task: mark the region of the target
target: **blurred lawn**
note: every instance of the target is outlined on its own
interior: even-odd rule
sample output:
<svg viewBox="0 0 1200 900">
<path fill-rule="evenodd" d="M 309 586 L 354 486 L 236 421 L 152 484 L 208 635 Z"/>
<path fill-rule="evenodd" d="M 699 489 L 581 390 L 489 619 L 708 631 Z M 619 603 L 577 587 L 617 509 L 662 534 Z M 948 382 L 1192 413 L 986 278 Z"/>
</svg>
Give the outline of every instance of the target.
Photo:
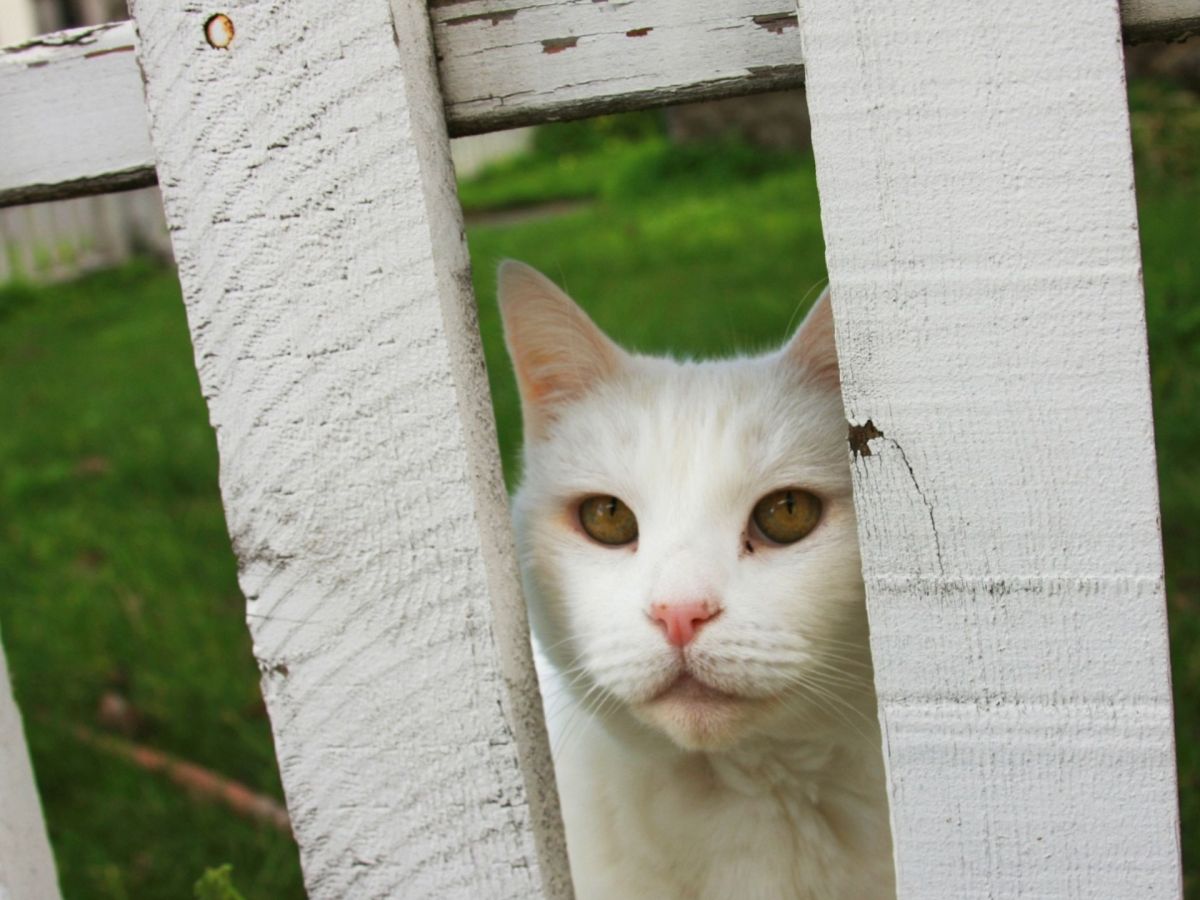
<svg viewBox="0 0 1200 900">
<path fill-rule="evenodd" d="M 207 866 L 232 862 L 237 884 L 251 900 L 302 897 L 297 857 L 290 839 L 253 825 L 72 738 L 73 724 L 95 726 L 102 694 L 120 692 L 140 714 L 133 739 L 192 760 L 275 796 L 281 796 L 216 485 L 215 448 L 197 383 L 174 273 L 139 264 L 51 289 L 0 289 L 0 541 L 0 621 L 17 697 L 22 707 L 66 898 L 182 898 Z M 505 467 L 511 481 L 519 432 L 518 404 L 499 333 L 491 278 L 497 260 L 521 257 L 567 285 L 616 339 L 638 349 L 702 355 L 768 346 L 783 340 L 825 277 L 812 162 L 725 147 L 673 149 L 654 135 L 653 117 L 637 116 L 547 130 L 532 158 L 486 173 L 462 189 L 472 208 L 502 207 L 561 196 L 596 197 L 594 205 L 565 216 L 468 231 Z M 1135 84 L 1132 91 L 1173 647 L 1186 854 L 1191 873 L 1200 862 L 1200 750 L 1196 698 L 1200 693 L 1200 416 L 1200 256 L 1195 249 L 1200 210 L 1200 122 L 1194 97 Z"/>
</svg>

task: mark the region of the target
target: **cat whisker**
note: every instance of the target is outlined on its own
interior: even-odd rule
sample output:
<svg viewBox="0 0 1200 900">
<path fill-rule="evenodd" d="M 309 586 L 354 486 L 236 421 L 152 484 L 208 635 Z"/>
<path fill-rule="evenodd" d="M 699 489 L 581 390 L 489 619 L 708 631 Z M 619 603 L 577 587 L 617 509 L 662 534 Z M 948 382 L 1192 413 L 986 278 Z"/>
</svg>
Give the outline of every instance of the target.
<svg viewBox="0 0 1200 900">
<path fill-rule="evenodd" d="M 850 716 L 846 715 L 846 711 L 859 715 L 870 725 L 874 724 L 869 718 L 829 690 L 811 682 L 796 682 L 789 690 L 784 692 L 783 696 L 790 694 L 810 700 L 820 708 L 834 715 L 867 743 L 873 740 Z"/>
<path fill-rule="evenodd" d="M 620 704 L 619 699 L 597 684 L 590 689 L 579 702 L 570 717 L 552 751 L 552 758 L 559 759 L 569 746 L 571 738 L 582 733 L 588 718 L 602 723 L 605 719 L 599 715 L 603 709 L 615 710 Z M 594 696 L 599 696 L 599 703 L 595 705 Z"/>
<path fill-rule="evenodd" d="M 801 296 L 800 300 L 797 304 L 788 320 L 784 333 L 785 341 L 792 333 L 795 322 L 801 311 L 809 304 L 809 300 L 814 291 L 819 295 L 821 289 L 828 283 L 828 279 L 824 278 L 815 282 L 806 289 Z"/>
</svg>

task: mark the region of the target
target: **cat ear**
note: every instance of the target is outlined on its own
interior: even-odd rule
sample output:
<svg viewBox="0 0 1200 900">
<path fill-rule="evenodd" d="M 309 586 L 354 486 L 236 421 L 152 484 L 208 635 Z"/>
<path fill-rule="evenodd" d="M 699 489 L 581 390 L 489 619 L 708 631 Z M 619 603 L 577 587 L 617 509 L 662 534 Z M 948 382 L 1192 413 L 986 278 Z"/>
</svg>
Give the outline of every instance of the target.
<svg viewBox="0 0 1200 900">
<path fill-rule="evenodd" d="M 541 437 L 562 406 L 580 397 L 599 382 L 616 374 L 626 364 L 627 355 L 599 329 L 570 297 L 537 270 L 515 260 L 506 260 L 500 264 L 498 275 L 498 295 L 506 342 L 516 372 L 527 436 Z"/>
<path fill-rule="evenodd" d="M 807 371 L 825 386 L 835 389 L 840 388 L 837 354 L 834 333 L 834 325 L 829 291 L 827 287 L 814 304 L 783 352 L 784 357 Z"/>
</svg>

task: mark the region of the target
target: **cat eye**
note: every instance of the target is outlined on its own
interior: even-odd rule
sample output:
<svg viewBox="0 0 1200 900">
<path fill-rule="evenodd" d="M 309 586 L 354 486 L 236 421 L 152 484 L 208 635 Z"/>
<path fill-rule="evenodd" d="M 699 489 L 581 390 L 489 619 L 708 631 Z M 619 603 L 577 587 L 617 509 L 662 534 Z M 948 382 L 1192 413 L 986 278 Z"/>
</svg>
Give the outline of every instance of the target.
<svg viewBox="0 0 1200 900">
<path fill-rule="evenodd" d="M 599 543 L 614 546 L 629 544 L 637 538 L 638 534 L 637 520 L 632 511 L 624 502 L 614 496 L 592 496 L 583 500 L 579 507 L 578 514 L 580 525 L 587 534 Z"/>
<path fill-rule="evenodd" d="M 764 538 L 781 545 L 793 544 L 806 536 L 817 526 L 821 512 L 821 501 L 814 495 L 799 488 L 787 488 L 770 493 L 758 501 L 752 512 L 752 521 Z"/>
</svg>

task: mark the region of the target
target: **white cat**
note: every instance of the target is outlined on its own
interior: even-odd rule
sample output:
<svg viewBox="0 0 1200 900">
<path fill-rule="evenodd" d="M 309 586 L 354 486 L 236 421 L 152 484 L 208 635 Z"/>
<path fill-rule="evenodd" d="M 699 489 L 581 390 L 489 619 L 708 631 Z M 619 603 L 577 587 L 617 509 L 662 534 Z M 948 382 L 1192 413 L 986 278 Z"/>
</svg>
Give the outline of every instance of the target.
<svg viewBox="0 0 1200 900">
<path fill-rule="evenodd" d="M 872 900 L 894 897 L 890 833 L 832 322 L 827 296 L 821 298 L 785 349 L 765 357 L 688 363 L 633 355 L 616 346 L 555 284 L 522 263 L 506 262 L 500 268 L 499 292 L 505 332 L 521 393 L 525 431 L 523 483 L 513 502 L 518 541 L 536 643 L 575 884 L 579 900 L 785 900 Z"/>
</svg>

